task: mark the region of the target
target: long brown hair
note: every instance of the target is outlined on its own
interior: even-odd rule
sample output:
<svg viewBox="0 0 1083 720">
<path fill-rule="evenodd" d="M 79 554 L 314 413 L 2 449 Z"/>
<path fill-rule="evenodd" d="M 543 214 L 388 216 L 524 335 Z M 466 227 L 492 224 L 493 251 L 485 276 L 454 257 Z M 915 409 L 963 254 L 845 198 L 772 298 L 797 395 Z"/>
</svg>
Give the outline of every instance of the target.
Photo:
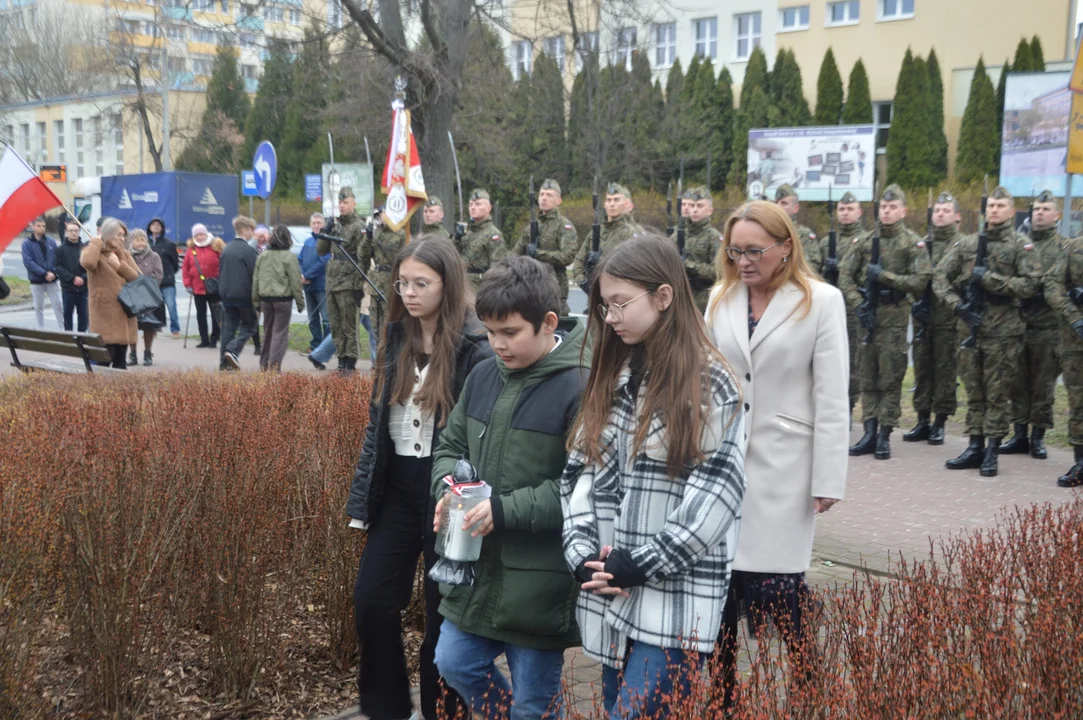
<svg viewBox="0 0 1083 720">
<path fill-rule="evenodd" d="M 804 295 L 800 307 L 800 317 L 806 316 L 811 309 L 812 297 L 811 283 L 819 278 L 808 264 L 803 247 L 787 212 L 776 204 L 764 201 L 751 201 L 737 209 L 726 221 L 722 246 L 715 259 L 717 282 L 709 305 L 708 316 L 712 318 L 723 297 L 734 287 L 741 282 L 737 263 L 728 257 L 726 250 L 731 244 L 733 228 L 740 221 L 754 222 L 778 243 L 790 241 L 790 261 L 780 264 L 767 289 L 773 291 L 792 281 Z"/>
<path fill-rule="evenodd" d="M 696 308 L 684 265 L 674 243 L 658 235 L 649 234 L 637 236 L 604 253 L 592 278 L 588 307 L 592 310 L 602 303 L 600 278 L 603 274 L 633 283 L 654 294 L 664 284 L 673 287 L 673 300 L 638 346 L 627 345 L 596 312 L 588 313 L 588 327 L 594 343 L 590 377 L 569 443 L 569 448 L 580 449 L 593 463 L 601 462 L 601 437 L 610 417 L 619 374 L 636 352 L 643 352 L 646 368 L 644 401 L 637 421 L 633 450 L 638 454 L 646 439 L 652 418 L 659 415 L 666 430 L 668 448 L 667 473 L 672 478 L 677 478 L 689 464 L 703 460 L 700 442 L 709 411 L 711 387 L 707 370 L 708 359 L 713 358 L 728 366 L 708 338 L 703 318 Z"/>
<path fill-rule="evenodd" d="M 430 292 L 441 290 L 443 295 L 436 326 L 426 379 L 416 398 L 424 412 L 433 413 L 442 428 L 454 404 L 453 379 L 457 352 L 467 318 L 473 313 L 473 296 L 468 288 L 465 265 L 460 255 L 451 242 L 434 235 L 421 235 L 400 250 L 393 264 L 388 285 L 382 289 L 387 299 L 387 323 L 401 323 L 405 337 L 395 371 L 395 382 L 390 394 L 390 403 L 407 403 L 414 384 L 415 368 L 425 349 L 420 320 L 411 316 L 394 288 L 402 262 L 410 258 L 425 265 L 438 274 L 442 282 L 438 288 L 432 288 Z M 380 339 L 377 357 L 374 363 L 378 392 L 382 395 L 387 374 L 385 365 L 388 336 L 385 327 L 379 329 Z"/>
</svg>

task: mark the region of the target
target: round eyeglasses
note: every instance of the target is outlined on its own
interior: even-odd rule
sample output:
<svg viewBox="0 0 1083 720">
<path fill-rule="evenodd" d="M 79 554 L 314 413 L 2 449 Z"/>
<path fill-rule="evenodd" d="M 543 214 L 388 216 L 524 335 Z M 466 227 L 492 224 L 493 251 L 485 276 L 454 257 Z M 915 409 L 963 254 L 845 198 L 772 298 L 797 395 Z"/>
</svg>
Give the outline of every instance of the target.
<svg viewBox="0 0 1083 720">
<path fill-rule="evenodd" d="M 746 257 L 749 261 L 755 263 L 761 260 L 765 252 L 776 247 L 783 244 L 784 240 L 766 248 L 755 248 L 741 249 L 730 246 L 726 248 L 726 254 L 733 262 L 738 262 L 742 256 Z"/>
<path fill-rule="evenodd" d="M 611 315 L 614 323 L 619 323 L 623 321 L 624 317 L 623 308 L 636 300 L 650 294 L 653 291 L 647 291 L 623 303 L 610 305 L 604 303 L 598 304 L 597 309 L 603 322 L 607 322 Z"/>
<path fill-rule="evenodd" d="M 437 280 L 431 283 L 423 280 L 411 281 L 397 280 L 392 284 L 397 294 L 403 295 L 412 287 L 416 295 L 424 295 L 433 286 L 443 281 Z"/>
</svg>

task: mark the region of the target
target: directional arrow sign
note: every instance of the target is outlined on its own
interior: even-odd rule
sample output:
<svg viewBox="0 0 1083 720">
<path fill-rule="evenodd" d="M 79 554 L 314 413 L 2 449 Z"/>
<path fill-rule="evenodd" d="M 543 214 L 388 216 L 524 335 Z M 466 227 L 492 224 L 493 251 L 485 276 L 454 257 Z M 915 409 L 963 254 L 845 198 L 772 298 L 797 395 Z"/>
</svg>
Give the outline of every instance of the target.
<svg viewBox="0 0 1083 720">
<path fill-rule="evenodd" d="M 274 189 L 277 173 L 277 162 L 276 153 L 270 141 L 263 141 L 258 145 L 253 158 L 253 167 L 255 172 L 256 186 L 258 196 L 264 199 L 268 199 Z"/>
</svg>

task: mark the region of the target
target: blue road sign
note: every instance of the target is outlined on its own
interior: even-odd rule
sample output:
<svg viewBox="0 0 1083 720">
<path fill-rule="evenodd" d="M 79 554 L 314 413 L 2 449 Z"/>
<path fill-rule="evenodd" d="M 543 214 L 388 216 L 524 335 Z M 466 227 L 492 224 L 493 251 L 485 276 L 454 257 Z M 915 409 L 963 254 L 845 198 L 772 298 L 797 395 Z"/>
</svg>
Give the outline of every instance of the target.
<svg viewBox="0 0 1083 720">
<path fill-rule="evenodd" d="M 322 176 L 319 174 L 305 174 L 305 186 L 306 202 L 320 202 L 322 199 Z"/>
<path fill-rule="evenodd" d="M 257 189 L 256 180 L 256 175 L 254 170 L 245 170 L 241 172 L 242 192 L 242 196 L 248 197 L 251 196 L 253 197 L 259 194 Z"/>
<path fill-rule="evenodd" d="M 264 199 L 268 199 L 274 189 L 277 173 L 277 160 L 275 151 L 270 141 L 262 141 L 255 151 L 253 159 L 253 166 L 256 178 L 257 195 Z"/>
</svg>

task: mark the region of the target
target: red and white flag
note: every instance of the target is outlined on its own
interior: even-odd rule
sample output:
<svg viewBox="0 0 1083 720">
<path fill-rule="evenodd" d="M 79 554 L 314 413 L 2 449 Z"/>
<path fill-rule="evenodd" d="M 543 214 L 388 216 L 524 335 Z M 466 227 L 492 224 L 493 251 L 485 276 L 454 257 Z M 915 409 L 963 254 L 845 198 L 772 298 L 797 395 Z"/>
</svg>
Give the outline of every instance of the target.
<svg viewBox="0 0 1083 720">
<path fill-rule="evenodd" d="M 384 223 L 393 230 L 398 230 L 405 226 L 414 212 L 427 198 L 418 150 L 411 126 L 411 114 L 397 103 L 393 107 L 392 131 L 382 181 L 382 190 L 387 198 L 383 216 Z"/>
<path fill-rule="evenodd" d="M 63 204 L 33 170 L 10 146 L 6 146 L 0 161 L 0 254 L 4 251 L 13 239 L 25 230 L 29 222 L 46 211 Z"/>
</svg>

